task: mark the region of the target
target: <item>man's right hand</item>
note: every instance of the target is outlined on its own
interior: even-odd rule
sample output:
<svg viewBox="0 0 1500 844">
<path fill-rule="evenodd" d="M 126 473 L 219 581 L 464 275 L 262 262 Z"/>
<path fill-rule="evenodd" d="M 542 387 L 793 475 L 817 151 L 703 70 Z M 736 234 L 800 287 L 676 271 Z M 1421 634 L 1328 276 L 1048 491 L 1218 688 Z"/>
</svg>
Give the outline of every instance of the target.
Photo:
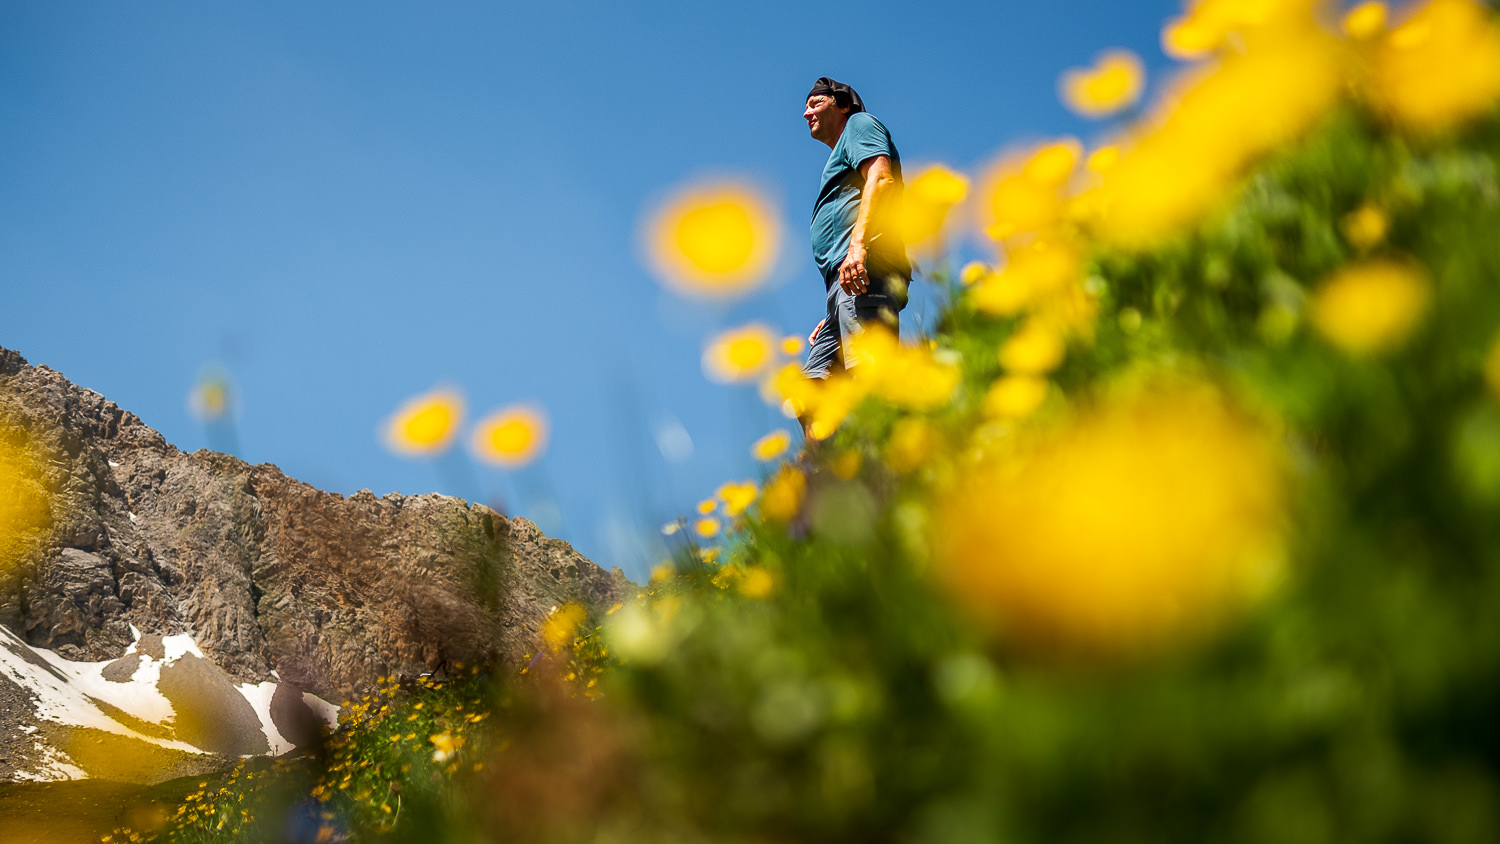
<svg viewBox="0 0 1500 844">
<path fill-rule="evenodd" d="M 817 325 L 809 335 L 808 338 L 808 343 L 810 347 L 815 344 L 818 335 L 824 327 L 828 319 L 824 318 Z"/>
</svg>

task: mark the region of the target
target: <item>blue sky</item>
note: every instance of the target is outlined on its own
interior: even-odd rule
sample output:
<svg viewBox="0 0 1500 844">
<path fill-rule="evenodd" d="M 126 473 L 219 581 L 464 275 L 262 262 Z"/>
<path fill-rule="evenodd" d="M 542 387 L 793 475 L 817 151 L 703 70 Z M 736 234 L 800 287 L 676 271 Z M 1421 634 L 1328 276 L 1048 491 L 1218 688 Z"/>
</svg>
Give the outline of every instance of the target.
<svg viewBox="0 0 1500 844">
<path fill-rule="evenodd" d="M 800 113 L 807 88 L 822 74 L 850 83 L 891 130 L 908 168 L 937 161 L 971 173 L 1008 146 L 1066 133 L 1088 139 L 1102 128 L 1070 115 L 1056 99 L 1056 77 L 1110 47 L 1133 48 L 1154 72 L 1169 66 L 1156 44 L 1161 23 L 1180 9 L 1177 2 L 795 3 L 113 3 L 0 1 L 0 343 L 129 408 L 181 448 L 219 447 L 333 492 L 444 492 L 506 505 L 599 562 L 641 579 L 658 553 L 656 529 L 728 480 L 759 476 L 748 446 L 783 420 L 746 388 L 709 384 L 698 363 L 705 340 L 722 329 L 758 319 L 804 336 L 822 312 L 822 289 L 806 245 L 806 222 L 827 148 L 809 138 Z M 774 285 L 734 304 L 703 305 L 667 293 L 645 270 L 636 241 L 643 213 L 674 187 L 724 173 L 756 183 L 778 203 L 788 235 Z M 464 391 L 471 419 L 517 400 L 542 404 L 552 419 L 551 445 L 542 461 L 516 473 L 482 468 L 455 453 L 438 462 L 392 456 L 376 436 L 380 424 L 404 399 L 445 383 Z M 239 398 L 232 432 L 207 428 L 188 411 L 187 394 L 207 367 L 227 371 Z M 691 457 L 668 461 L 657 438 L 678 427 L 692 437 Z M 904 316 L 908 326 L 931 315 L 920 301 Z"/>
</svg>

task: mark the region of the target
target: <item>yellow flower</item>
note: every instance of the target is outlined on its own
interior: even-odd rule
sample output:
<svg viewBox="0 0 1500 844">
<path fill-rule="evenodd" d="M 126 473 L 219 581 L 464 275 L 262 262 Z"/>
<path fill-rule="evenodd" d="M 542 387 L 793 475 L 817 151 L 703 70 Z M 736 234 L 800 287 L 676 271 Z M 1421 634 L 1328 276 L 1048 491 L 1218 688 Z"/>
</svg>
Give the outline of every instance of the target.
<svg viewBox="0 0 1500 844">
<path fill-rule="evenodd" d="M 972 286 L 980 281 L 990 273 L 990 267 L 982 262 L 977 261 L 973 261 L 966 264 L 962 269 L 960 273 L 960 283 L 967 287 Z"/>
<path fill-rule="evenodd" d="M 696 510 L 699 514 L 704 515 L 712 513 L 718 506 L 716 499 L 712 498 L 708 498 L 699 502 L 696 506 Z"/>
<path fill-rule="evenodd" d="M 555 610 L 544 622 L 542 631 L 544 639 L 554 650 L 571 644 L 579 627 L 586 619 L 587 613 L 582 606 L 571 602 Z"/>
<path fill-rule="evenodd" d="M 859 471 L 862 464 L 862 458 L 860 452 L 856 449 L 851 448 L 842 451 L 832 458 L 828 465 L 833 474 L 843 480 L 849 480 L 855 477 Z"/>
<path fill-rule="evenodd" d="M 751 480 L 737 483 L 726 483 L 719 488 L 716 494 L 724 503 L 724 512 L 726 516 L 733 517 L 742 513 L 755 501 L 758 494 L 757 486 Z"/>
<path fill-rule="evenodd" d="M 725 331 L 712 340 L 703 353 L 702 362 L 703 371 L 708 378 L 719 383 L 732 383 L 751 379 L 762 373 L 773 363 L 778 342 L 774 333 L 769 327 L 758 323 L 754 323 Z"/>
<path fill-rule="evenodd" d="M 969 290 L 970 300 L 979 311 L 998 316 L 1010 316 L 1058 294 L 1080 279 L 1082 261 L 1076 249 L 1062 242 L 1039 241 L 1011 254 L 1009 262 L 999 272 L 990 275 Z"/>
<path fill-rule="evenodd" d="M 849 339 L 847 346 L 851 372 L 858 383 L 874 395 L 896 406 L 914 409 L 932 409 L 947 403 L 962 377 L 957 365 L 939 360 L 929 348 L 903 345 L 894 333 L 881 327 L 872 327 Z"/>
<path fill-rule="evenodd" d="M 786 430 L 776 430 L 757 440 L 752 447 L 752 455 L 759 461 L 768 461 L 777 458 L 789 448 L 791 441 L 791 435 Z"/>
<path fill-rule="evenodd" d="M 1345 33 L 1355 40 L 1369 40 L 1384 32 L 1388 15 L 1387 5 L 1379 0 L 1365 0 L 1354 7 L 1342 18 L 1342 27 Z"/>
<path fill-rule="evenodd" d="M 754 599 L 763 599 L 770 596 L 773 592 L 775 587 L 775 580 L 771 573 L 764 568 L 757 566 L 747 567 L 739 580 L 738 588 L 742 595 Z"/>
<path fill-rule="evenodd" d="M 706 538 L 712 538 L 720 533 L 721 523 L 717 518 L 708 517 L 697 520 L 694 525 L 695 532 L 701 537 Z"/>
<path fill-rule="evenodd" d="M 1324 283 L 1314 295 L 1310 304 L 1310 316 L 1315 327 L 1334 345 L 1353 355 L 1368 355 L 1386 351 L 1398 345 L 1410 334 L 1426 311 L 1431 295 L 1431 284 L 1423 271 L 1414 265 L 1387 260 L 1374 260 L 1344 268 Z"/>
<path fill-rule="evenodd" d="M 548 435 L 548 423 L 541 409 L 528 405 L 514 405 L 493 412 L 476 425 L 471 442 L 472 452 L 483 461 L 508 468 L 520 467 L 534 460 L 546 447 Z"/>
<path fill-rule="evenodd" d="M 1089 155 L 1086 161 L 1086 167 L 1089 171 L 1102 174 L 1109 170 L 1119 160 L 1119 147 L 1110 145 L 1098 149 Z"/>
<path fill-rule="evenodd" d="M 987 187 L 989 223 L 985 230 L 993 239 L 1002 240 L 1021 234 L 1040 232 L 1051 226 L 1059 219 L 1063 206 L 1062 189 L 1073 173 L 1081 156 L 1081 145 L 1074 139 L 1067 138 L 1040 145 L 1019 159 L 1005 159 L 991 169 L 985 181 Z"/>
<path fill-rule="evenodd" d="M 781 470 L 766 483 L 762 496 L 760 510 L 766 518 L 779 522 L 787 522 L 796 516 L 800 509 L 806 489 L 806 479 L 801 471 L 791 466 L 784 466 Z"/>
<path fill-rule="evenodd" d="M 1262 597 L 1279 579 L 1283 490 L 1277 454 L 1264 430 L 1235 414 L 1214 396 L 1183 390 L 1122 401 L 1080 418 L 1021 453 L 991 460 L 970 470 L 933 510 L 938 571 L 956 599 L 1018 643 L 1041 649 L 1115 655 L 1177 640 L 1211 627 L 1230 611 Z"/>
<path fill-rule="evenodd" d="M 795 357 L 801 354 L 805 346 L 804 342 L 801 338 L 794 335 L 788 335 L 780 340 L 780 349 L 783 354 L 790 357 Z"/>
<path fill-rule="evenodd" d="M 456 434 L 461 423 L 464 410 L 463 398 L 455 389 L 441 388 L 432 392 L 415 397 L 404 403 L 387 421 L 384 427 L 384 439 L 390 449 L 400 454 L 421 455 L 437 453 L 446 448 Z"/>
<path fill-rule="evenodd" d="M 1257 42 L 1278 37 L 1290 29 L 1304 29 L 1314 23 L 1313 10 L 1322 0 L 1198 0 L 1187 15 L 1170 21 L 1162 34 L 1162 50 L 1171 57 L 1196 60 L 1228 44 L 1232 35 L 1239 34 L 1242 42 Z"/>
<path fill-rule="evenodd" d="M 982 406 L 985 416 L 996 419 L 1017 419 L 1030 415 L 1044 402 L 1051 387 L 1045 379 L 1027 375 L 1010 375 L 997 380 L 983 398 Z"/>
<path fill-rule="evenodd" d="M 1376 57 L 1374 77 L 1375 99 L 1396 121 L 1421 130 L 1445 129 L 1490 111 L 1500 97 L 1500 30 L 1495 26 L 1491 12 L 1472 0 L 1430 0 L 1410 19 L 1387 35 Z"/>
<path fill-rule="evenodd" d="M 932 165 L 922 170 L 908 182 L 903 196 L 899 214 L 899 228 L 908 246 L 918 249 L 938 240 L 951 209 L 966 198 L 968 187 L 968 179 L 940 165 Z"/>
<path fill-rule="evenodd" d="M 429 736 L 429 740 L 435 748 L 432 758 L 434 762 L 445 762 L 455 755 L 457 748 L 455 738 L 449 732 L 445 732 Z"/>
<path fill-rule="evenodd" d="M 1341 222 L 1341 227 L 1349 243 L 1362 251 L 1368 250 L 1384 240 L 1389 226 L 1389 219 L 1379 208 L 1366 204 L 1344 216 Z"/>
<path fill-rule="evenodd" d="M 1060 86 L 1062 101 L 1076 113 L 1090 117 L 1098 117 L 1114 113 L 1135 104 L 1144 86 L 1144 66 L 1137 55 L 1127 50 L 1111 50 L 1100 54 L 1092 67 L 1069 70 L 1061 77 Z"/>
<path fill-rule="evenodd" d="M 194 416 L 203 421 L 210 422 L 218 420 L 226 416 L 231 406 L 231 387 L 227 375 L 221 372 L 211 371 L 202 376 L 189 395 L 189 407 Z"/>
<path fill-rule="evenodd" d="M 15 567 L 39 550 L 48 539 L 53 521 L 52 498 L 45 478 L 47 462 L 34 449 L 6 438 L 0 440 L 0 578 L 8 577 Z"/>
<path fill-rule="evenodd" d="M 1065 354 L 1065 346 L 1062 338 L 1056 330 L 1044 321 L 1033 318 L 1004 342 L 999 351 L 999 359 L 1002 366 L 1012 373 L 1031 375 L 1041 375 L 1050 372 L 1060 364 Z"/>
<path fill-rule="evenodd" d="M 887 441 L 884 454 L 887 466 L 898 474 L 907 474 L 923 466 L 937 451 L 939 440 L 938 434 L 929 423 L 919 417 L 904 417 L 896 423 Z"/>
<path fill-rule="evenodd" d="M 647 251 L 657 275 L 675 290 L 691 295 L 713 297 L 735 296 L 747 292 L 763 281 L 775 264 L 780 246 L 781 234 L 777 213 L 770 202 L 759 192 L 741 183 L 710 183 L 681 189 L 650 217 L 646 234 Z"/>
</svg>

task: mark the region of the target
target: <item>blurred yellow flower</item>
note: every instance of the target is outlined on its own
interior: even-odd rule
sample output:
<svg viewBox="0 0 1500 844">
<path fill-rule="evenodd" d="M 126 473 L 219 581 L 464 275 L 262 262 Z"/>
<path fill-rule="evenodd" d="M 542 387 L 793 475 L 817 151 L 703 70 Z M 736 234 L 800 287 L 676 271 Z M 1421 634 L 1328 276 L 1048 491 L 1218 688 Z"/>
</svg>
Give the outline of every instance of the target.
<svg viewBox="0 0 1500 844">
<path fill-rule="evenodd" d="M 33 448 L 21 444 L 8 437 L 0 440 L 0 577 L 6 576 L 46 542 L 53 521 L 52 500 L 45 479 L 46 463 Z"/>
<path fill-rule="evenodd" d="M 1344 52 L 1338 41 L 1310 27 L 1279 31 L 1276 38 L 1242 54 L 1228 54 L 1215 65 L 1184 76 L 1164 100 L 1145 132 L 1122 150 L 1119 160 L 1104 174 L 1100 189 L 1088 199 L 1097 235 L 1116 246 L 1144 247 L 1194 222 L 1228 196 L 1235 179 L 1256 158 L 1305 132 L 1335 104 L 1344 83 Z"/>
<path fill-rule="evenodd" d="M 1277 38 L 1290 30 L 1304 30 L 1315 24 L 1314 11 L 1324 0 L 1197 0 L 1185 16 L 1169 21 L 1162 33 L 1162 48 L 1167 55 L 1180 59 L 1194 59 L 1201 58 L 1229 43 L 1231 35 L 1238 35 L 1240 45 Z"/>
<path fill-rule="evenodd" d="M 744 184 L 719 182 L 691 186 L 678 192 L 650 217 L 645 236 L 648 255 L 657 274 L 674 289 L 692 295 L 712 297 L 735 296 L 749 291 L 762 282 L 776 263 L 782 235 L 776 210 L 763 194 Z"/>
<path fill-rule="evenodd" d="M 511 468 L 523 466 L 535 459 L 546 447 L 548 436 L 548 424 L 545 415 L 539 408 L 525 404 L 506 407 L 493 412 L 476 424 L 471 441 L 471 450 L 480 460 L 494 465 Z"/>
<path fill-rule="evenodd" d="M 717 497 L 724 502 L 724 512 L 726 516 L 733 517 L 740 515 L 756 500 L 758 493 L 757 485 L 750 481 L 732 482 L 722 485 L 716 492 Z"/>
<path fill-rule="evenodd" d="M 982 403 L 983 412 L 987 417 L 997 419 L 1017 419 L 1030 415 L 1044 402 L 1050 389 L 1049 381 L 1029 375 L 1012 375 L 999 378 L 987 392 Z"/>
<path fill-rule="evenodd" d="M 778 342 L 772 329 L 760 323 L 753 323 L 737 328 L 728 330 L 720 334 L 709 343 L 702 356 L 703 371 L 709 379 L 719 383 L 732 383 L 751 379 L 762 373 L 773 363 Z"/>
<path fill-rule="evenodd" d="M 968 191 L 968 179 L 940 165 L 932 165 L 922 170 L 907 182 L 899 213 L 899 227 L 909 248 L 920 249 L 938 241 L 952 208 L 964 200 Z"/>
<path fill-rule="evenodd" d="M 696 506 L 696 511 L 703 516 L 711 513 L 717 508 L 719 502 L 714 498 L 707 498 L 699 502 Z"/>
<path fill-rule="evenodd" d="M 711 538 L 715 536 L 720 532 L 721 524 L 717 518 L 708 517 L 697 520 L 694 525 L 694 530 L 700 537 L 707 538 Z"/>
<path fill-rule="evenodd" d="M 932 409 L 947 403 L 962 378 L 958 366 L 938 359 L 930 348 L 902 345 L 895 333 L 878 326 L 869 328 L 849 340 L 846 353 L 850 360 L 850 370 L 859 385 L 877 397 L 894 405 L 911 409 Z"/>
<path fill-rule="evenodd" d="M 968 294 L 975 307 L 981 311 L 996 316 L 1012 315 L 1059 293 L 1078 280 L 1082 269 L 1082 261 L 1075 247 L 1061 242 L 1039 241 L 1012 253 L 1006 266 L 996 273 L 991 274 L 968 290 Z"/>
<path fill-rule="evenodd" d="M 984 263 L 979 261 L 973 261 L 966 264 L 962 269 L 960 273 L 960 282 L 965 286 L 971 286 L 977 283 L 988 275 L 990 271 L 990 267 Z"/>
<path fill-rule="evenodd" d="M 210 422 L 224 418 L 230 412 L 232 399 L 232 389 L 227 375 L 218 371 L 211 371 L 202 375 L 189 394 L 189 408 L 193 415 L 201 421 Z"/>
<path fill-rule="evenodd" d="M 1424 272 L 1415 265 L 1388 260 L 1373 260 L 1347 267 L 1338 272 L 1317 290 L 1310 303 L 1310 314 L 1313 325 L 1332 343 L 1349 354 L 1366 355 L 1386 351 L 1400 344 L 1413 330 L 1427 309 L 1431 295 L 1431 284 Z"/>
<path fill-rule="evenodd" d="M 391 450 L 401 454 L 422 455 L 440 452 L 448 446 L 457 432 L 462 420 L 464 404 L 461 394 L 453 388 L 441 388 L 432 392 L 415 397 L 404 403 L 387 421 L 384 427 L 384 441 Z"/>
<path fill-rule="evenodd" d="M 887 441 L 884 453 L 886 465 L 896 474 L 907 474 L 921 467 L 936 454 L 939 444 L 939 435 L 929 422 L 918 417 L 904 417 L 895 424 Z"/>
<path fill-rule="evenodd" d="M 1473 0 L 1429 0 L 1414 16 L 1388 34 L 1375 58 L 1374 87 L 1375 99 L 1397 122 L 1426 131 L 1446 128 L 1491 111 L 1500 95 L 1500 30 L 1495 25 L 1492 12 Z"/>
<path fill-rule="evenodd" d="M 1059 219 L 1063 206 L 1062 190 L 1076 168 L 1082 153 L 1082 146 L 1074 139 L 1066 138 L 1040 145 L 1019 158 L 1006 158 L 990 169 L 985 179 L 985 194 L 988 198 L 988 224 L 985 230 L 995 240 L 1004 240 L 1020 234 L 1041 232 L 1051 226 Z"/>
<path fill-rule="evenodd" d="M 1097 149 L 1086 158 L 1086 167 L 1089 171 L 1102 174 L 1110 169 L 1119 160 L 1119 150 L 1117 146 L 1110 145 Z"/>
<path fill-rule="evenodd" d="M 1387 5 L 1379 0 L 1367 0 L 1355 6 L 1346 13 L 1342 20 L 1342 27 L 1345 33 L 1355 40 L 1369 40 L 1384 32 L 1388 15 Z"/>
<path fill-rule="evenodd" d="M 792 439 L 788 431 L 782 430 L 776 430 L 764 436 L 755 442 L 752 447 L 752 455 L 759 461 L 768 461 L 777 458 L 789 448 Z"/>
<path fill-rule="evenodd" d="M 582 606 L 570 602 L 555 610 L 544 621 L 542 631 L 544 641 L 555 650 L 571 645 L 578 629 L 586 619 L 588 613 Z"/>
<path fill-rule="evenodd" d="M 782 338 L 780 342 L 780 349 L 783 354 L 790 357 L 795 357 L 801 354 L 806 345 L 801 338 L 794 335 L 790 335 Z"/>
<path fill-rule="evenodd" d="M 1344 216 L 1341 221 L 1341 228 L 1349 243 L 1361 251 L 1369 250 L 1384 240 L 1389 226 L 1389 221 L 1385 213 L 1375 206 L 1366 204 Z"/>
<path fill-rule="evenodd" d="M 768 597 L 773 593 L 775 586 L 775 580 L 771 573 L 759 565 L 746 568 L 738 584 L 739 591 L 747 597 L 754 599 L 762 599 Z"/>
<path fill-rule="evenodd" d="M 1013 373 L 1031 375 L 1043 375 L 1055 369 L 1062 362 L 1065 352 L 1064 340 L 1053 327 L 1042 320 L 1032 318 L 1003 343 L 999 352 L 999 361 L 1004 368 Z"/>
<path fill-rule="evenodd" d="M 860 453 L 857 449 L 851 448 L 843 451 L 834 456 L 828 463 L 830 469 L 836 477 L 845 480 L 850 480 L 858 474 L 862 464 L 862 458 Z"/>
<path fill-rule="evenodd" d="M 1144 66 L 1136 54 L 1127 50 L 1109 50 L 1098 55 L 1093 66 L 1068 70 L 1060 79 L 1061 100 L 1073 111 L 1088 118 L 1108 115 L 1129 107 L 1137 101 L 1144 86 Z"/>
<path fill-rule="evenodd" d="M 1212 627 L 1231 611 L 1263 597 L 1280 580 L 1283 483 L 1277 454 L 1264 430 L 1228 409 L 1215 395 L 1183 390 L 1120 401 L 1076 420 L 1022 452 L 976 466 L 936 505 L 933 539 L 941 577 L 956 599 L 1018 643 L 1038 649 L 1111 655 L 1179 640 Z"/>
<path fill-rule="evenodd" d="M 800 510 L 806 489 L 806 480 L 804 474 L 797 468 L 790 466 L 784 466 L 766 484 L 762 495 L 760 511 L 768 519 L 778 522 L 787 522 L 794 518 Z"/>
</svg>

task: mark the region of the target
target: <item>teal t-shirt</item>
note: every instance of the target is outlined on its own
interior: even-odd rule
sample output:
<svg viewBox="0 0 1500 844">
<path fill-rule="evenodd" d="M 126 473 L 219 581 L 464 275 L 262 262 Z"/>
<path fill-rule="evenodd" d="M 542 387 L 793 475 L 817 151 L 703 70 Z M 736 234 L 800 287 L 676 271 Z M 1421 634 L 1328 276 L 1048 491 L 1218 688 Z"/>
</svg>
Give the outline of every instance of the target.
<svg viewBox="0 0 1500 844">
<path fill-rule="evenodd" d="M 865 112 L 858 112 L 851 115 L 825 166 L 810 228 L 814 259 L 827 287 L 837 283 L 839 267 L 847 256 L 852 229 L 856 220 L 865 180 L 860 173 L 860 164 L 882 153 L 890 158 L 898 194 L 903 183 L 899 155 L 887 129 L 877 118 Z M 873 221 L 867 244 L 869 255 L 867 262 L 874 292 L 879 279 L 893 274 L 909 280 L 911 272 L 904 245 L 896 232 L 882 229 L 878 221 Z M 894 203 L 898 196 L 889 198 Z"/>
</svg>

